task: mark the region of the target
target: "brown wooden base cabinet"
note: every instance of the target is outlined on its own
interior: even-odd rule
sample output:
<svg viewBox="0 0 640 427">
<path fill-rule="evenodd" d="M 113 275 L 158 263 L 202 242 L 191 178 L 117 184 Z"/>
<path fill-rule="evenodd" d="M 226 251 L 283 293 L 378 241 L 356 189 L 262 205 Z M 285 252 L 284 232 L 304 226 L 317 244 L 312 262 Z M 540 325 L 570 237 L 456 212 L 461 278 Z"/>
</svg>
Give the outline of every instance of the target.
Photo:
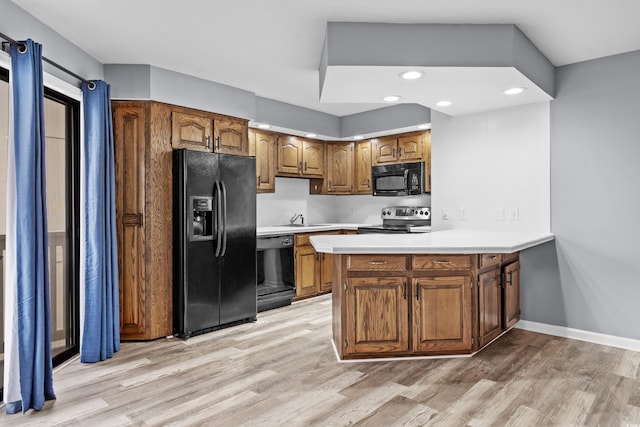
<svg viewBox="0 0 640 427">
<path fill-rule="evenodd" d="M 336 348 L 342 359 L 390 357 L 471 354 L 486 345 L 513 325 L 519 318 L 519 270 L 518 253 L 504 259 L 498 254 L 469 255 L 447 254 L 406 255 L 333 255 L 333 335 Z"/>
<path fill-rule="evenodd" d="M 314 235 L 330 235 L 343 234 L 343 231 L 327 231 L 329 232 L 299 233 L 295 234 L 294 255 L 296 294 L 295 300 L 331 292 L 332 288 L 333 266 L 333 259 L 331 254 L 321 253 L 316 252 L 308 239 Z"/>
</svg>

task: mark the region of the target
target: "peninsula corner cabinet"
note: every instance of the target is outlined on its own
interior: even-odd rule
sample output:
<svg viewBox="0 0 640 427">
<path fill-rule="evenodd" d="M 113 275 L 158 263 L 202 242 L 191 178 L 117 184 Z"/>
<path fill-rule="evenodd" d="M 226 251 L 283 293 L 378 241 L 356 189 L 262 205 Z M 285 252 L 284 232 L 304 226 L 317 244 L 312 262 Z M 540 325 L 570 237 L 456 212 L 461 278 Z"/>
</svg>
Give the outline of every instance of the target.
<svg viewBox="0 0 640 427">
<path fill-rule="evenodd" d="M 172 217 L 166 213 L 172 212 L 172 185 L 171 106 L 151 101 L 112 101 L 114 131 L 116 198 L 116 219 L 118 250 L 119 278 L 120 330 L 122 340 L 146 340 L 172 335 Z"/>
<path fill-rule="evenodd" d="M 332 321 L 334 343 L 341 359 L 472 354 L 512 327 L 519 318 L 519 255 L 515 253 L 505 257 L 498 254 L 333 254 Z"/>
</svg>

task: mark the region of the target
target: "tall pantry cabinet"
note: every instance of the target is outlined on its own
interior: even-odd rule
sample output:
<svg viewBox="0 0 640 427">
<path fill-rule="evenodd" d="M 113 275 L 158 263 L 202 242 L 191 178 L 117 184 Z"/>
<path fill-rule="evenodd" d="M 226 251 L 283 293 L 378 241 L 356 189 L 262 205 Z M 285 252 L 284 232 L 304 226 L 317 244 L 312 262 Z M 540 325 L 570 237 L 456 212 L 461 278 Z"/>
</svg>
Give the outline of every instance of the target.
<svg viewBox="0 0 640 427">
<path fill-rule="evenodd" d="M 172 184 L 171 109 L 169 105 L 150 101 L 112 101 L 114 130 L 116 197 L 116 221 L 118 246 L 121 340 L 145 340 L 172 335 L 172 217 Z"/>
</svg>

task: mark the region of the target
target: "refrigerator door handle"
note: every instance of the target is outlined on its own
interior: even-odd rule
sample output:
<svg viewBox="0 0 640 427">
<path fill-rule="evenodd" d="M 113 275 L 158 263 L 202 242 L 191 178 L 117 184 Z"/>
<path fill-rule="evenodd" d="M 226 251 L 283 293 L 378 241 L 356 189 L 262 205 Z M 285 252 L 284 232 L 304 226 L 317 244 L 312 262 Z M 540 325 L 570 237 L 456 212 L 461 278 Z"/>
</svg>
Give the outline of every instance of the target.
<svg viewBox="0 0 640 427">
<path fill-rule="evenodd" d="M 226 252 L 227 244 L 227 232 L 226 228 L 227 210 L 227 193 L 226 186 L 224 181 L 220 181 L 222 192 L 222 233 L 221 231 L 222 239 L 222 247 L 221 256 L 225 256 Z"/>
<path fill-rule="evenodd" d="M 215 184 L 215 188 L 216 212 L 216 247 L 214 255 L 217 257 L 221 256 L 222 248 L 222 229 L 223 225 L 222 210 L 222 192 L 220 182 L 216 180 Z"/>
</svg>

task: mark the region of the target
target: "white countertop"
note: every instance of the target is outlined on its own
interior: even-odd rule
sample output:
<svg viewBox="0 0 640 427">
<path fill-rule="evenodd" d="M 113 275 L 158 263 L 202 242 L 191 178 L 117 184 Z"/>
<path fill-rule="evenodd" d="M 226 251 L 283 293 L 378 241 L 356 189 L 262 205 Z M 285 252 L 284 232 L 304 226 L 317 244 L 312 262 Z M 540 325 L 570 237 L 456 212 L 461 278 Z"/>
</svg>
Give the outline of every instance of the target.
<svg viewBox="0 0 640 427">
<path fill-rule="evenodd" d="M 554 235 L 550 233 L 536 232 L 486 231 L 458 230 L 445 230 L 428 233 L 336 235 L 332 236 L 311 236 L 310 241 L 317 252 L 340 254 L 423 254 L 427 253 L 450 254 L 506 253 L 512 253 L 554 240 Z"/>
<path fill-rule="evenodd" d="M 257 227 L 256 232 L 257 237 L 267 236 L 282 235 L 298 233 L 302 233 L 326 231 L 340 230 L 345 229 L 352 230 L 356 230 L 361 224 L 335 223 L 327 223 L 325 224 L 314 224 L 302 226 L 289 226 L 285 225 L 275 226 L 269 226 Z"/>
</svg>

